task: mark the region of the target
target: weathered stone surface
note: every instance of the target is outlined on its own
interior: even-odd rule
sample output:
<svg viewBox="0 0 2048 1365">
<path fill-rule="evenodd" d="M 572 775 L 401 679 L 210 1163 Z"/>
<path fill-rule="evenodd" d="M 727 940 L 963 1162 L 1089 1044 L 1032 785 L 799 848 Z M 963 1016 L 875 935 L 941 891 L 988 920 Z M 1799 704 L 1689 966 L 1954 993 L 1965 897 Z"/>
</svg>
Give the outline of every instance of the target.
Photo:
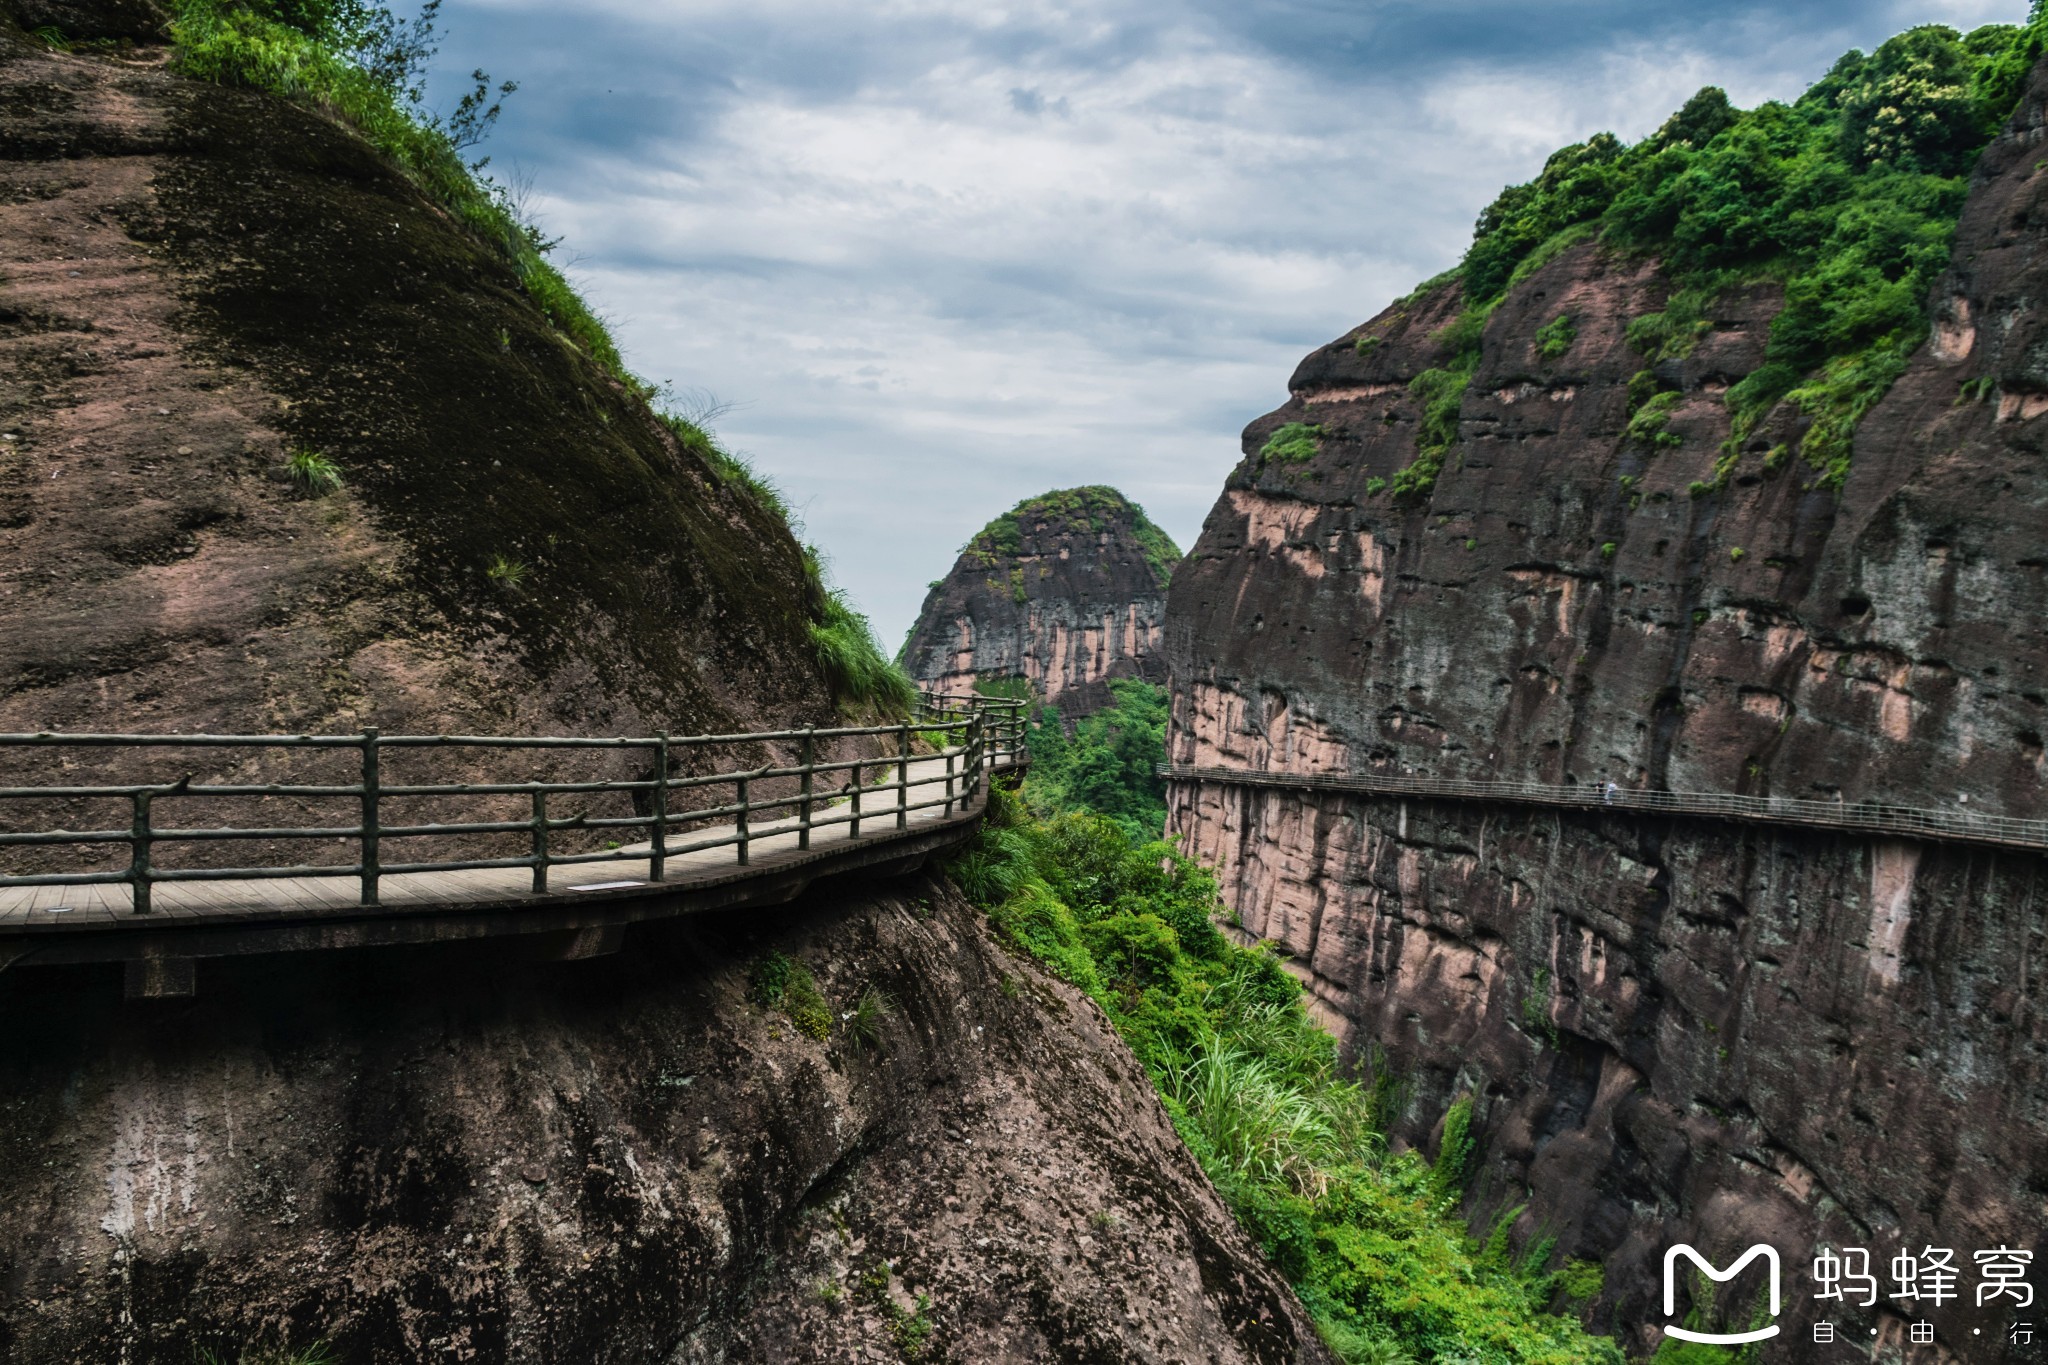
<svg viewBox="0 0 2048 1365">
<path fill-rule="evenodd" d="M 807 638 L 807 589 L 799 548 L 785 527 L 682 448 L 646 407 L 554 328 L 505 260 L 427 199 L 356 135 L 310 108 L 173 75 L 162 47 L 67 55 L 23 34 L 0 13 L 0 519 L 0 732 L 340 733 L 718 733 L 832 723 L 837 717 Z M 69 753 L 68 782 L 308 779 L 306 765 L 278 751 L 187 751 L 175 770 L 102 749 Z M 561 778 L 646 778 L 644 755 L 570 754 L 551 771 Z M 344 861 L 335 844 L 279 850 L 185 847 L 184 860 Z M 300 497 L 285 474 L 290 455 L 320 452 L 340 468 L 341 487 L 322 497 Z M 504 769 L 444 752 L 434 780 L 504 778 Z M 0 750 L 0 772 L 13 781 L 53 770 L 48 754 Z M 102 828 L 104 806 L 32 813 L 45 827 Z M 214 806 L 204 818 L 246 827 L 279 823 L 253 810 Z M 0 850 L 0 870 L 25 871 L 25 849 Z M 76 7 L 118 19 L 120 5 Z"/>
<path fill-rule="evenodd" d="M 1175 1134 L 1147 1078 L 1092 1001 L 995 947 L 978 915 L 941 880 L 817 895 L 792 907 L 640 929 L 623 955 L 575 964 L 525 964 L 484 952 L 339 954 L 267 964 L 207 964 L 196 1001 L 122 1006 L 114 973 L 11 978 L 0 1008 L 11 1042 L 0 1065 L 0 1359 L 189 1365 L 198 1352 L 323 1340 L 350 1365 L 447 1360 L 530 1362 L 844 1362 L 901 1358 L 881 1294 L 905 1317 L 928 1294 L 931 1358 L 967 1362 L 1325 1362 L 1291 1291 L 1241 1232 Z M 828 1042 L 749 1001 L 749 966 L 775 950 L 805 963 L 834 1012 Z M 847 1018 L 871 990 L 889 1001 L 864 1042 Z M 887 1290 L 862 1284 L 886 1260 Z"/>
<path fill-rule="evenodd" d="M 1387 771 L 1912 803 L 2040 817 L 2048 665 L 2048 380 L 2030 360 L 2048 333 L 2048 186 L 2041 72 L 2013 124 L 1984 154 L 1936 303 L 1936 335 L 1860 429 L 1846 486 L 1830 492 L 1802 462 L 1768 472 L 1762 452 L 1796 431 L 1792 412 L 1775 413 L 1723 492 L 1695 498 L 1729 429 L 1719 393 L 1758 362 L 1777 294 L 1764 285 L 1722 300 L 1712 334 L 1672 374 L 1686 394 L 1669 423 L 1683 444 L 1653 451 L 1626 440 L 1629 319 L 1661 308 L 1668 286 L 1657 266 L 1582 244 L 1534 273 L 1495 311 L 1460 419 L 1461 443 L 1425 507 L 1403 508 L 1369 486 L 1413 460 L 1418 409 L 1406 382 L 1441 359 L 1432 334 L 1458 311 L 1455 285 L 1430 292 L 1306 358 L 1285 405 L 1246 430 L 1246 453 L 1171 587 L 1167 650 L 1175 685 L 1174 760 L 1290 769 Z M 2048 1207 L 2048 1026 L 2036 1001 L 2045 927 L 2036 856 L 1690 822 L 1179 785 L 1171 820 L 1193 851 L 1220 865 L 1246 926 L 1285 945 L 1356 1050 L 1379 1049 L 1412 1083 L 1400 1136 L 1420 1143 L 1457 1093 L 1477 1096 L 1483 1158 L 1474 1216 L 1530 1200 L 1522 1229 L 1554 1229 L 1565 1252 L 1607 1259 L 1607 1311 L 1645 1348 L 1660 1318 L 1658 1254 L 1675 1239 L 1723 1254 L 1771 1239 L 1797 1271 L 1820 1239 L 1874 1249 L 2030 1245 Z M 1261 463 L 1255 452 L 1288 421 L 1323 427 L 1313 460 Z M 1577 326 L 1570 351 L 1543 361 L 1534 332 L 1562 312 Z M 1902 1336 L 1900 1318 L 1852 1307 L 1846 1334 Z M 1952 1308 L 1935 1320 L 1969 1360 L 1976 1316 Z M 1787 1314 L 1796 1338 L 1815 1303 L 1795 1292 Z"/>
<path fill-rule="evenodd" d="M 1159 650 L 1167 578 L 1180 553 L 1139 508 L 1113 489 L 1093 486 L 1050 493 L 1021 503 L 970 540 L 946 578 L 933 585 L 903 650 L 906 668 L 917 681 L 943 690 L 967 691 L 979 680 L 1027 680 L 1036 695 L 1075 717 L 1108 704 L 1107 681 L 1124 676 L 1164 682 Z"/>
</svg>

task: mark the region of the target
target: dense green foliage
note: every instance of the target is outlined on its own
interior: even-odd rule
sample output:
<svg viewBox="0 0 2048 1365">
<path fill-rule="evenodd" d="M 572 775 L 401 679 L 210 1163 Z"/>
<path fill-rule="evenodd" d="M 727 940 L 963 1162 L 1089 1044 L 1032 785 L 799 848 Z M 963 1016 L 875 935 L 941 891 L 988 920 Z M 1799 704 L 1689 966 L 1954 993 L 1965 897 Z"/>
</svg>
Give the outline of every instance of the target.
<svg viewBox="0 0 2048 1365">
<path fill-rule="evenodd" d="M 1452 1107 L 1437 1161 L 1388 1153 L 1378 1116 L 1390 1090 L 1348 1073 L 1333 1039 L 1307 1016 L 1298 986 L 1270 950 L 1234 947 L 1214 924 L 1222 910 L 1212 876 L 1155 837 L 1134 837 L 1124 823 L 1073 808 L 1041 819 L 999 791 L 977 844 L 951 862 L 950 874 L 1006 938 L 1100 1002 L 1155 1082 L 1182 1137 L 1241 1220 L 1296 1287 L 1333 1349 L 1351 1365 L 1408 1360 L 1509 1365 L 1620 1365 L 1613 1342 L 1585 1333 L 1572 1317 L 1545 1311 L 1555 1301 L 1573 1309 L 1600 1291 L 1599 1268 L 1577 1263 L 1552 1271 L 1547 1240 L 1512 1255 L 1505 1220 L 1483 1245 L 1469 1237 L 1458 1212 L 1471 1151 L 1469 1098 Z"/>
<path fill-rule="evenodd" d="M 1703 88 L 1653 135 L 1630 146 L 1605 133 L 1552 154 L 1536 180 L 1508 188 L 1482 213 L 1459 271 L 1465 311 L 1449 330 L 1470 329 L 1525 274 L 1572 243 L 1597 236 L 1615 248 L 1659 255 L 1677 288 L 1665 312 L 1634 320 L 1628 338 L 1650 361 L 1685 354 L 1707 329 L 1713 300 L 1734 286 L 1764 278 L 1782 283 L 1786 302 L 1771 327 L 1763 364 L 1726 395 L 1734 426 L 1722 481 L 1757 423 L 1783 400 L 1812 420 L 1799 449 L 1824 484 L 1837 486 L 1848 470 L 1855 425 L 1891 384 L 1928 332 L 1928 289 L 1948 258 L 1953 231 L 1977 154 L 2010 115 L 2028 72 L 2048 45 L 2048 23 L 2038 2 L 2027 25 L 1989 25 L 1965 35 L 1937 24 L 1910 29 L 1867 54 L 1852 50 L 1796 101 L 1737 111 L 1719 88 Z M 1454 358 L 1419 395 L 1429 404 L 1420 458 L 1404 492 L 1427 491 L 1447 447 L 1432 424 L 1460 365 Z M 1467 354 L 1463 338 L 1443 337 L 1453 358 Z"/>
<path fill-rule="evenodd" d="M 1166 689 L 1135 679 L 1114 679 L 1109 682 L 1112 705 L 1081 720 L 1070 737 L 1057 709 L 1045 706 L 1028 729 L 1026 742 L 1032 761 L 1022 790 L 1027 804 L 1043 814 L 1080 807 L 1117 822 L 1133 839 L 1157 839 L 1165 823 L 1165 786 L 1156 769 L 1165 757 L 1164 736 L 1169 712 Z"/>
<path fill-rule="evenodd" d="M 985 568 L 996 568 L 1022 554 L 1024 525 L 1046 523 L 1053 532 L 1097 533 L 1120 523 L 1127 524 L 1158 584 L 1163 588 L 1182 555 L 1169 536 L 1146 516 L 1143 509 L 1112 487 L 1095 485 L 1052 491 L 1023 501 L 990 522 L 963 547 L 962 554 Z"/>
</svg>

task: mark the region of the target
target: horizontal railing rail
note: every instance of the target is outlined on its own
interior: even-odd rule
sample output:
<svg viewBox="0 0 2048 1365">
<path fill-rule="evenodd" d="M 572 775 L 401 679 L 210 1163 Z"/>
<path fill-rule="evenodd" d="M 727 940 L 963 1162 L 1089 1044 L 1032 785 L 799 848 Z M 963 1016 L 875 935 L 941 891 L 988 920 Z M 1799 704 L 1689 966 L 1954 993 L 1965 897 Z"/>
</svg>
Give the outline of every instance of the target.
<svg viewBox="0 0 2048 1365">
<path fill-rule="evenodd" d="M 1852 802 L 1647 789 L 1595 784 L 1558 784 L 1431 777 L 1409 774 L 1309 773 L 1165 763 L 1158 771 L 1169 781 L 1269 787 L 1528 804 L 1588 810 L 1642 811 L 1981 844 L 2048 852 L 2048 820 L 1961 811 L 1938 810 L 1867 801 Z"/>
<path fill-rule="evenodd" d="M 320 877 L 357 879 L 361 905 L 378 906 L 381 879 L 406 873 L 530 868 L 534 893 L 547 893 L 551 868 L 615 861 L 646 862 L 652 882 L 661 882 L 670 858 L 730 846 L 743 866 L 755 840 L 794 831 L 798 849 L 809 849 L 813 831 L 843 826 L 857 839 L 863 822 L 887 821 L 903 831 L 918 811 L 970 811 L 991 775 L 1025 763 L 1023 702 L 921 692 L 911 719 L 892 725 L 820 727 L 732 734 L 634 737 L 386 735 L 373 728 L 352 735 L 248 735 L 64 733 L 0 734 L 0 758 L 20 750 L 355 750 L 360 773 L 357 782 L 196 782 L 190 774 L 169 782 L 125 784 L 84 782 L 0 786 L 0 817 L 23 801 L 124 802 L 129 820 L 120 828 L 0 828 L 0 850 L 126 846 L 126 866 L 97 870 L 47 870 L 0 876 L 0 888 L 126 884 L 137 916 L 152 912 L 152 887 L 160 883 Z M 649 778 L 386 783 L 383 760 L 392 751 L 624 750 L 646 755 Z M 157 854 L 166 845 L 339 839 L 358 845 L 354 862 L 208 867 L 161 867 Z M 166 823 L 158 804 L 229 799 L 353 802 L 352 819 L 236 826 Z M 419 798 L 527 797 L 527 813 L 513 818 L 440 820 L 394 819 L 385 804 Z M 522 835 L 526 850 L 518 855 L 395 860 L 385 841 Z M 676 776 L 672 764 L 694 749 L 794 745 L 796 759 Z M 645 813 L 606 815 L 549 811 L 550 798 L 593 796 L 623 792 L 645 801 Z M 574 852 L 556 846 L 555 836 L 570 832 L 640 832 L 646 842 Z M 838 740 L 866 742 L 883 751 L 846 758 L 820 759 L 818 744 Z M 730 798 L 699 807 L 671 807 L 674 797 L 729 786 Z M 760 783 L 793 781 L 794 791 L 763 792 Z"/>
</svg>

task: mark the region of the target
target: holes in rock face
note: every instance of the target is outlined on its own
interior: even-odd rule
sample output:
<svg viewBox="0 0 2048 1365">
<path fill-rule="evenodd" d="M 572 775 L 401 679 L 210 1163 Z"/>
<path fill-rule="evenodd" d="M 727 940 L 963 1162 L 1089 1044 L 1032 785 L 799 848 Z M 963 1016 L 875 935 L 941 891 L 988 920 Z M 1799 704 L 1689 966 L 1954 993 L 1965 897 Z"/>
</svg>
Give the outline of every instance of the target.
<svg viewBox="0 0 2048 1365">
<path fill-rule="evenodd" d="M 1659 540 L 1655 542 L 1652 551 L 1653 557 L 1662 557 L 1669 543 L 1669 540 Z"/>
<path fill-rule="evenodd" d="M 1855 619 L 1865 617 L 1871 612 L 1873 605 L 1869 597 L 1860 593 L 1852 593 L 1841 600 L 1839 610 L 1844 618 Z"/>
<path fill-rule="evenodd" d="M 2016 738 L 2020 746 L 2023 758 L 2030 762 L 2036 761 L 2040 758 L 2043 748 L 2043 741 L 2039 730 L 2024 729 L 2017 732 Z"/>
</svg>

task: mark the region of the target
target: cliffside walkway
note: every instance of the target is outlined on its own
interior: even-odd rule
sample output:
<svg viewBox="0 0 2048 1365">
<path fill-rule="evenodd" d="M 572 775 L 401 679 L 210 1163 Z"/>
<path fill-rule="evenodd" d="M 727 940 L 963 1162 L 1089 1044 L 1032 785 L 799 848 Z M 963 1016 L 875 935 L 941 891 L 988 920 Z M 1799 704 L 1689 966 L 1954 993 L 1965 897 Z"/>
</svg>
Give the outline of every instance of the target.
<svg viewBox="0 0 2048 1365">
<path fill-rule="evenodd" d="M 1641 812 L 1769 825 L 1825 829 L 1927 841 L 1955 842 L 2048 854 L 2048 821 L 1956 810 L 1929 809 L 1868 802 L 1846 803 L 1787 798 L 1640 789 L 1589 784 L 1549 784 L 1439 778 L 1409 774 L 1302 773 L 1167 763 L 1159 771 L 1170 783 L 1199 783 L 1526 805 L 1582 810 Z"/>
<path fill-rule="evenodd" d="M 123 864 L 84 870 L 34 869 L 0 877 L 0 967 L 124 962 L 130 996 L 191 994 L 197 958 L 522 935 L 545 957 L 582 958 L 618 951 L 630 923 L 707 909 L 788 902 L 819 878 L 863 869 L 888 875 L 972 836 L 986 805 L 989 780 L 1026 765 L 1022 702 L 926 695 L 909 724 L 724 735 L 617 738 L 339 735 L 0 735 L 0 758 L 19 750 L 177 752 L 195 749 L 353 751 L 361 776 L 354 783 L 196 783 L 188 777 L 146 785 L 0 786 L 0 852 L 118 848 Z M 624 749 L 644 764 L 644 779 L 390 783 L 384 765 L 395 753 L 436 751 L 565 760 Z M 335 843 L 355 844 L 351 863 L 167 868 L 159 858 L 164 846 Z M 306 819 L 247 827 L 168 824 L 164 808 L 212 801 L 301 813 L 339 804 L 355 817 L 345 824 Z M 691 752 L 774 747 L 794 747 L 796 761 L 673 776 Z M 125 828 L 71 830 L 8 817 L 16 810 L 106 810 L 110 804 L 129 813 Z M 404 819 L 422 804 L 496 802 L 498 818 Z M 565 798 L 587 802 L 622 793 L 632 814 L 564 813 Z M 449 857 L 394 859 L 406 841 L 438 841 Z M 817 755 L 832 744 L 883 751 L 827 760 Z M 505 802 L 526 806 L 521 818 L 501 818 Z"/>
</svg>

